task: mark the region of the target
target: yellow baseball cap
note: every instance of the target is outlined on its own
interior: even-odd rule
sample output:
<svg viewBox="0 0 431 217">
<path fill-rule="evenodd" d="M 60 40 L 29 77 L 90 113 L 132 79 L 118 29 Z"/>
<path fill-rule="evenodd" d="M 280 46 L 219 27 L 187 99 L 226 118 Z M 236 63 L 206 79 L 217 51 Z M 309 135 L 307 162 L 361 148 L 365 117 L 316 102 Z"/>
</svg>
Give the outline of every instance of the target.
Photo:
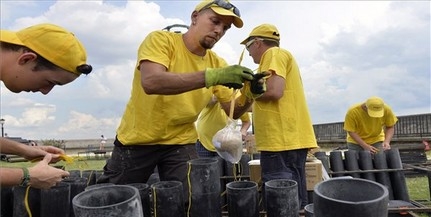
<svg viewBox="0 0 431 217">
<path fill-rule="evenodd" d="M 86 64 L 87 57 L 85 48 L 74 34 L 59 26 L 51 24 L 38 24 L 15 32 L 6 30 L 1 30 L 0 37 L 0 41 L 3 42 L 20 45 L 27 47 L 40 55 L 44 58 L 63 69 L 78 75 L 82 74 L 87 74 L 91 72 L 92 68 L 90 65 Z"/>
<path fill-rule="evenodd" d="M 274 25 L 270 24 L 261 24 L 253 29 L 247 38 L 240 43 L 240 44 L 244 44 L 249 41 L 250 38 L 253 37 L 260 37 L 268 39 L 272 39 L 276 41 L 280 41 L 280 35 L 278 30 Z"/>
<path fill-rule="evenodd" d="M 384 103 L 382 99 L 374 96 L 375 97 L 370 97 L 366 102 L 367 111 L 370 117 L 372 117 L 379 118 L 384 116 Z"/>
<path fill-rule="evenodd" d="M 227 0 L 205 0 L 201 2 L 196 6 L 195 11 L 199 12 L 200 11 L 207 8 L 210 8 L 216 13 L 223 16 L 230 16 L 234 17 L 234 19 L 233 23 L 237 28 L 241 28 L 243 26 L 243 22 L 241 18 L 240 17 L 240 12 L 238 8 L 232 4 Z"/>
</svg>

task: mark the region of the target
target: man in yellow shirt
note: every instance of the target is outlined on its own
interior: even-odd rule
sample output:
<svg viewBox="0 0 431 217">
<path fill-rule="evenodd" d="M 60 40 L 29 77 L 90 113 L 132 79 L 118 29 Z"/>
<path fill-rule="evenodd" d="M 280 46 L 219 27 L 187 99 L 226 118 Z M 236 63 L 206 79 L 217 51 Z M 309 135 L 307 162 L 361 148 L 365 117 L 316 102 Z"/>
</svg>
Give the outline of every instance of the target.
<svg viewBox="0 0 431 217">
<path fill-rule="evenodd" d="M 86 63 L 87 54 L 84 47 L 75 35 L 62 27 L 52 24 L 44 23 L 25 28 L 18 31 L 1 30 L 0 37 L 0 79 L 7 89 L 15 93 L 24 92 L 40 92 L 45 95 L 49 93 L 56 85 L 64 85 L 73 81 L 82 74 L 87 74 L 92 71 L 92 67 Z M 14 154 L 22 156 L 29 160 L 44 157 L 42 161 L 31 167 L 15 168 L 0 168 L 0 182 L 2 187 L 11 186 L 25 186 L 30 185 L 34 188 L 48 189 L 60 182 L 63 177 L 69 176 L 69 172 L 49 166 L 49 163 L 59 161 L 60 154 L 64 154 L 64 150 L 51 146 L 30 146 L 2 137 L 0 139 L 0 147 L 1 153 L 8 154 Z"/>
<path fill-rule="evenodd" d="M 379 97 L 374 96 L 367 99 L 366 102 L 356 104 L 349 108 L 345 116 L 344 129 L 347 133 L 347 145 L 349 150 L 354 150 L 358 151 L 365 150 L 375 153 L 383 150 L 390 149 L 390 142 L 394 134 L 394 126 L 398 120 L 389 106 Z"/>
<path fill-rule="evenodd" d="M 253 59 L 254 63 L 259 64 L 258 72 L 266 72 L 270 74 L 266 79 L 266 92 L 257 99 L 253 105 L 253 121 L 256 146 L 257 150 L 261 152 L 262 183 L 275 179 L 290 179 L 296 181 L 298 185 L 299 204 L 302 209 L 307 203 L 307 196 L 305 174 L 305 166 L 308 150 L 317 146 L 311 119 L 308 108 L 298 65 L 290 52 L 279 47 L 280 43 L 280 34 L 278 30 L 274 25 L 268 24 L 263 24 L 254 28 L 247 38 L 241 42 L 246 48 Z"/>
<path fill-rule="evenodd" d="M 191 25 L 185 34 L 166 31 L 156 31 L 149 33 L 139 47 L 137 60 L 132 87 L 131 96 L 127 105 L 118 129 L 111 158 L 106 162 L 103 175 L 99 178 L 98 183 L 108 182 L 117 184 L 140 183 L 145 183 L 157 167 L 159 175 L 161 181 L 175 180 L 183 182 L 184 198 L 188 199 L 187 168 L 187 161 L 197 158 L 195 146 L 197 139 L 195 124 L 199 114 L 209 102 L 212 96 L 216 96 L 222 108 L 229 114 L 231 95 L 225 94 L 221 90 L 228 87 L 241 88 L 245 80 L 253 80 L 252 70 L 236 65 L 230 66 L 221 58 L 214 53 L 211 49 L 231 27 L 232 24 L 239 28 L 243 26 L 239 11 L 233 4 L 224 0 L 212 1 L 205 0 L 199 3 L 191 14 Z M 249 109 L 253 100 L 246 100 L 246 95 L 241 95 L 239 102 L 245 102 L 235 106 L 233 118 L 237 118 Z"/>
</svg>

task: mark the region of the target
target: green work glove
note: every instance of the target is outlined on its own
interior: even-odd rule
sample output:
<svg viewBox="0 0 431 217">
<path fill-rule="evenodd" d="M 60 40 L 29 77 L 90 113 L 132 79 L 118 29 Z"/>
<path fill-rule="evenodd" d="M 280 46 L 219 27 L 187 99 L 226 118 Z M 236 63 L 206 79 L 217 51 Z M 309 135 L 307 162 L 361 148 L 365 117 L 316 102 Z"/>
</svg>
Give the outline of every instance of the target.
<svg viewBox="0 0 431 217">
<path fill-rule="evenodd" d="M 221 68 L 210 68 L 206 69 L 205 74 L 205 83 L 207 88 L 217 85 L 222 85 L 226 86 L 230 88 L 238 89 L 242 87 L 245 80 L 249 81 L 253 80 L 253 75 L 252 70 L 242 66 L 237 65 L 234 65 Z"/>
</svg>

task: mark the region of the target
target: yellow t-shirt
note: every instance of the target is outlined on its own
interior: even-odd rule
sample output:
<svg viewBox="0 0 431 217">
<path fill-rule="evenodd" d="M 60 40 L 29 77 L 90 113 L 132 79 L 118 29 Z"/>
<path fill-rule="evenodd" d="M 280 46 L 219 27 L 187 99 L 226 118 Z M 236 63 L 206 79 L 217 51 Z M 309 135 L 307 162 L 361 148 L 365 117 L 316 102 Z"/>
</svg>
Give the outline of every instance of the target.
<svg viewBox="0 0 431 217">
<path fill-rule="evenodd" d="M 204 57 L 198 56 L 190 52 L 186 47 L 182 39 L 182 34 L 178 33 L 163 31 L 156 31 L 149 34 L 144 40 L 139 48 L 137 62 L 133 79 L 131 96 L 127 105 L 119 126 L 117 130 L 117 136 L 120 142 L 125 145 L 181 144 L 195 143 L 197 139 L 197 134 L 194 123 L 202 110 L 207 104 L 214 93 L 221 102 L 230 101 L 230 95 L 221 95 L 217 89 L 227 87 L 217 86 L 208 89 L 203 88 L 174 95 L 147 95 L 144 91 L 141 85 L 141 74 L 138 68 L 139 64 L 142 60 L 147 60 L 158 63 L 166 67 L 168 72 L 175 73 L 184 73 L 200 71 L 210 67 L 213 68 L 227 66 L 226 62 L 209 49 Z"/>
<path fill-rule="evenodd" d="M 253 106 L 253 118 L 256 146 L 259 151 L 280 151 L 293 150 L 307 148 L 316 148 L 317 145 L 311 119 L 306 101 L 305 95 L 299 69 L 295 60 L 289 51 L 278 47 L 274 47 L 267 50 L 262 57 L 257 71 L 262 72 L 271 70 L 285 79 L 285 87 L 282 98 L 277 101 L 256 101 Z"/>
<path fill-rule="evenodd" d="M 390 127 L 395 125 L 398 120 L 389 106 L 385 104 L 384 107 L 384 116 L 381 118 L 373 118 L 369 116 L 365 110 L 361 108 L 362 103 L 354 105 L 348 109 L 345 118 L 344 126 L 344 130 L 348 132 L 354 132 L 358 134 L 364 142 L 368 144 L 372 144 L 384 141 L 384 136 L 385 138 L 383 127 L 385 126 Z M 347 132 L 347 142 L 350 143 L 358 144 Z"/>
<path fill-rule="evenodd" d="M 220 130 L 225 127 L 228 121 L 228 116 L 219 103 L 215 102 L 216 103 L 210 103 L 204 108 L 199 116 L 196 126 L 198 134 L 199 139 L 203 146 L 209 151 L 215 152 L 216 150 L 212 142 L 213 136 Z M 241 121 L 250 121 L 250 117 L 248 113 L 244 113 L 240 118 Z M 231 90 L 231 95 L 233 94 Z"/>
</svg>

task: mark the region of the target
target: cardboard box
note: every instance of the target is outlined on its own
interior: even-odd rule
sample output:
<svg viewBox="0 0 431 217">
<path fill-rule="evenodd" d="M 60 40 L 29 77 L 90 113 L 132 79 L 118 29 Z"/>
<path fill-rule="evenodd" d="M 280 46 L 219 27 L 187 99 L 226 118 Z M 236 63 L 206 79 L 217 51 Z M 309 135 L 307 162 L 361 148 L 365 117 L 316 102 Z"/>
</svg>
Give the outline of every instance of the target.
<svg viewBox="0 0 431 217">
<path fill-rule="evenodd" d="M 323 180 L 322 171 L 322 165 L 321 161 L 317 160 L 313 160 L 315 161 L 306 162 L 305 173 L 306 171 L 306 181 L 307 189 L 308 191 L 313 190 L 314 190 L 314 186 Z M 253 160 L 249 162 L 250 176 L 250 181 L 252 181 L 257 182 L 260 186 L 261 182 L 261 173 L 260 160 Z"/>
<path fill-rule="evenodd" d="M 316 185 L 323 180 L 322 171 L 322 164 L 320 160 L 316 160 L 307 162 L 306 163 L 305 171 L 306 175 L 306 182 L 307 190 L 310 191 L 314 190 L 314 186 Z"/>
<path fill-rule="evenodd" d="M 252 160 L 248 162 L 249 166 L 250 176 L 250 181 L 253 181 L 261 185 L 261 171 L 260 160 Z"/>
</svg>

